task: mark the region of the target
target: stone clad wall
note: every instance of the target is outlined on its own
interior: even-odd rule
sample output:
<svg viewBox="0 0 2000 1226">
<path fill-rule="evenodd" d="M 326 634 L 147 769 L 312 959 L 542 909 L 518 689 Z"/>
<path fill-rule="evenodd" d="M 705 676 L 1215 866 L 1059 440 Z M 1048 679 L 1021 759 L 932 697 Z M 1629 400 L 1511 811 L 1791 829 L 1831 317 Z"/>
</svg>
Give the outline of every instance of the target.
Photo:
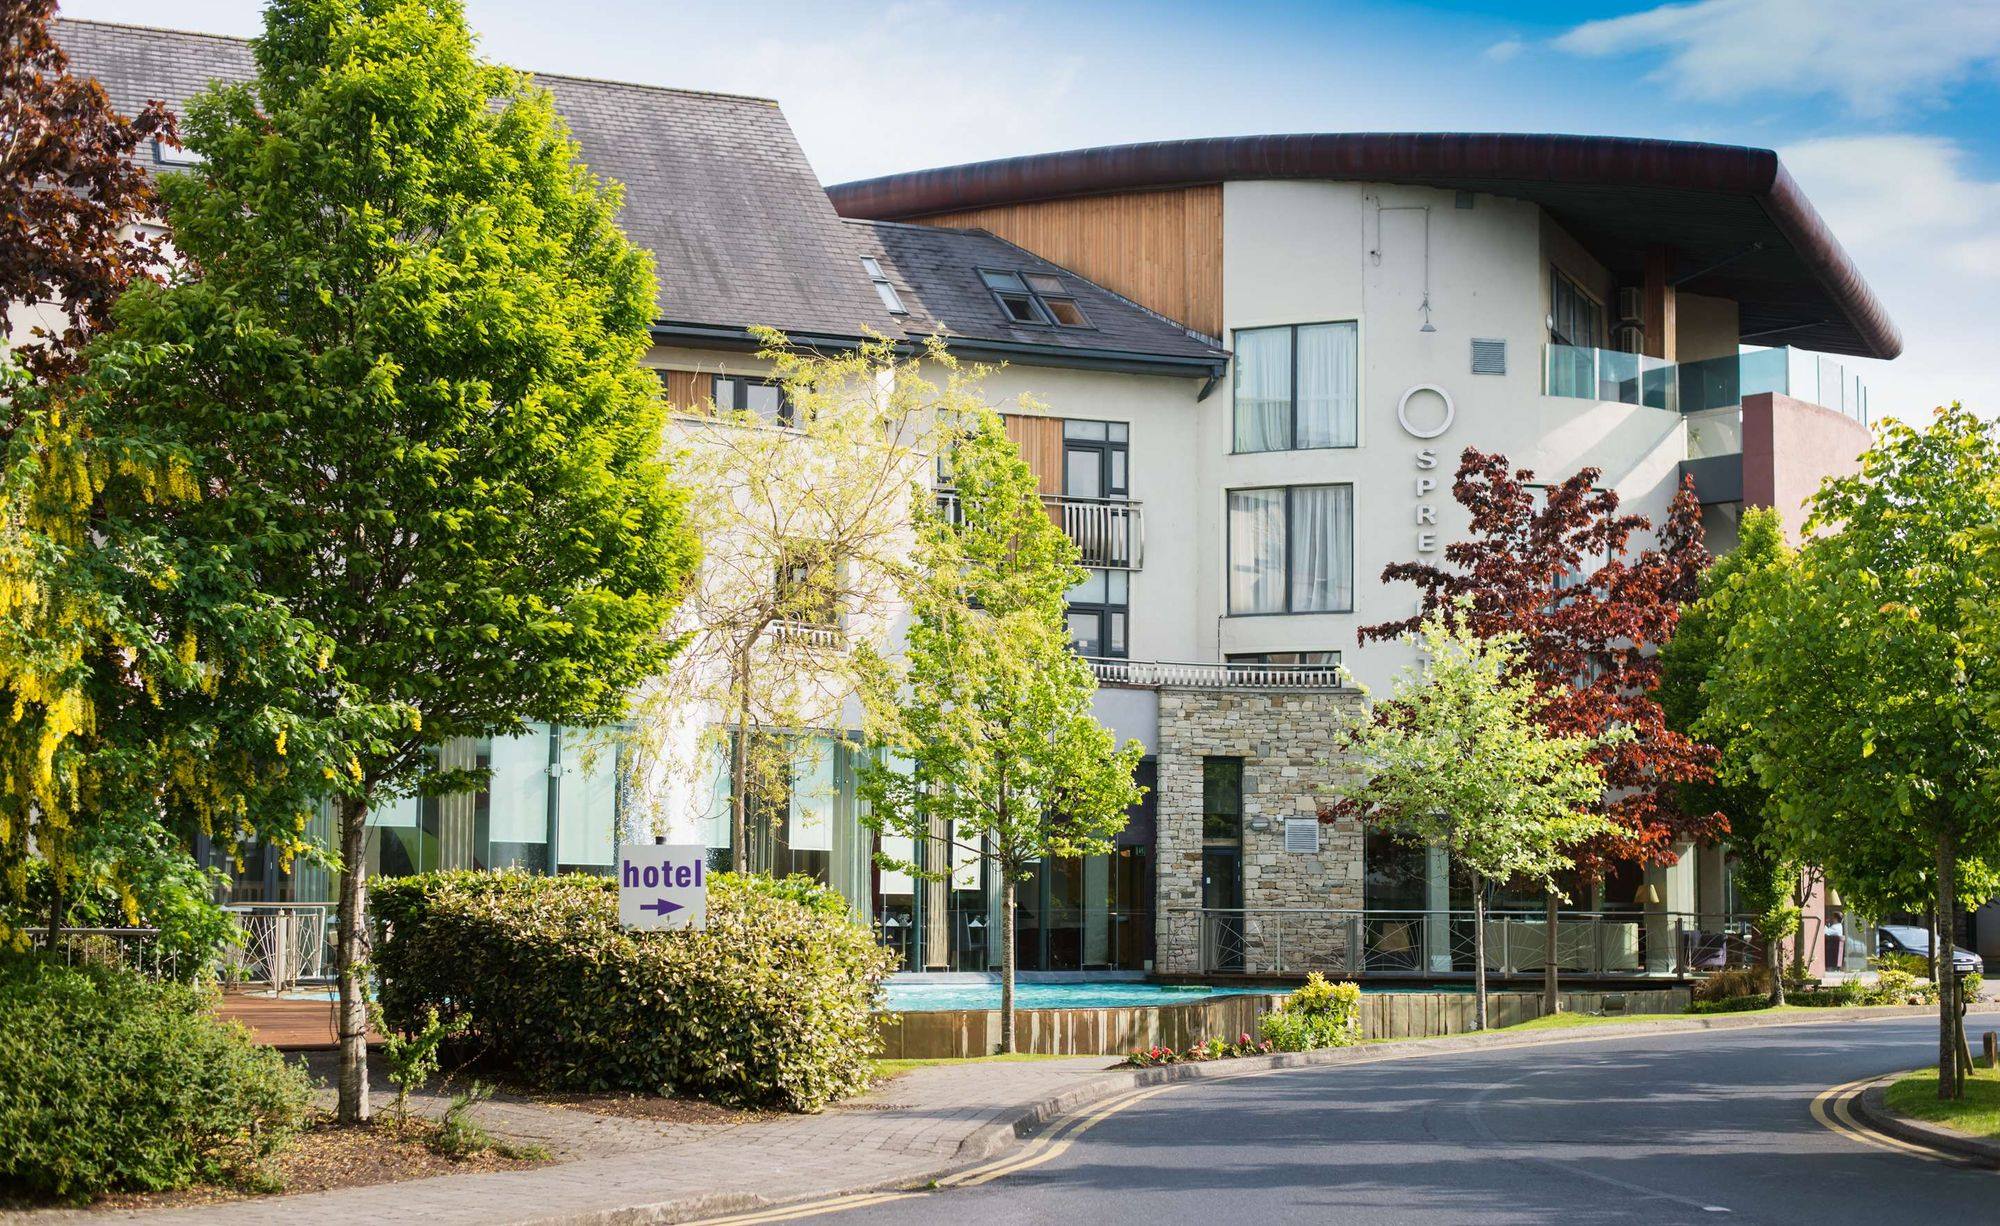
<svg viewBox="0 0 2000 1226">
<path fill-rule="evenodd" d="M 1284 818 L 1314 816 L 1336 771 L 1330 760 L 1333 735 L 1342 722 L 1363 717 L 1364 703 L 1355 691 L 1162 688 L 1159 696 L 1157 834 L 1159 970 L 1169 973 L 1199 972 L 1199 919 L 1202 896 L 1202 759 L 1210 755 L 1244 758 L 1243 876 L 1245 916 L 1241 936 L 1246 972 L 1307 969 L 1339 970 L 1354 936 L 1349 924 L 1321 917 L 1256 915 L 1258 909 L 1319 910 L 1362 906 L 1362 830 L 1353 818 L 1321 824 L 1318 854 L 1286 853 Z M 1267 830 L 1252 829 L 1258 818 L 1268 819 Z"/>
</svg>

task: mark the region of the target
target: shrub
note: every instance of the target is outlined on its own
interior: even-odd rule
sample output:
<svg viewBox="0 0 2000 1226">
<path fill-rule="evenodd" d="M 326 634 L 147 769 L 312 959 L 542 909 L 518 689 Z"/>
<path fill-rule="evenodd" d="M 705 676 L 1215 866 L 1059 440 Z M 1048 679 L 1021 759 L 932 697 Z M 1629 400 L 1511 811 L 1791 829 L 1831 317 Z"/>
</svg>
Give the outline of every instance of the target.
<svg viewBox="0 0 2000 1226">
<path fill-rule="evenodd" d="M 1891 970 L 1903 973 L 1917 979 L 1929 979 L 1931 975 L 1931 966 L 1928 958 L 1918 954 L 1895 952 L 1881 953 L 1872 962 L 1878 971 Z"/>
<path fill-rule="evenodd" d="M 113 1190 L 152 1191 L 205 1182 L 260 1183 L 262 1162 L 302 1124 L 312 1088 L 304 1072 L 271 1050 L 255 1045 L 242 1027 L 212 1017 L 210 996 L 184 985 L 152 983 L 124 970 L 62 966 L 38 955 L 0 958 L 0 1186 L 33 1196 L 80 1200 Z"/>
<path fill-rule="evenodd" d="M 1738 995 L 1717 998 L 1693 1000 L 1687 1011 L 1692 1014 L 1716 1014 L 1752 1011 L 1769 1007 L 1769 998 L 1764 995 Z"/>
<path fill-rule="evenodd" d="M 1768 997 L 1770 980 L 1768 967 L 1745 967 L 1726 969 L 1710 973 L 1695 983 L 1691 990 L 1691 999 L 1696 1002 L 1708 1002 L 1750 997 L 1761 998 Z"/>
<path fill-rule="evenodd" d="M 1279 1051 L 1293 1052 L 1351 1045 L 1359 1039 L 1361 989 L 1358 984 L 1351 982 L 1331 983 L 1318 973 L 1309 974 L 1306 984 L 1294 992 L 1275 1010 L 1260 1019 L 1260 1033 Z"/>
<path fill-rule="evenodd" d="M 812 1111 L 867 1087 L 878 1042 L 871 1010 L 894 960 L 835 893 L 801 879 L 780 881 L 720 873 L 711 877 L 705 930 L 629 933 L 618 926 L 615 882 L 607 877 L 450 872 L 380 882 L 371 895 L 381 1007 L 386 1025 L 405 1034 L 421 1033 L 434 1007 L 445 1024 L 469 1016 L 471 1042 L 537 1087 L 568 1090 L 622 1089 L 685 1095 L 733 1105 Z"/>
</svg>

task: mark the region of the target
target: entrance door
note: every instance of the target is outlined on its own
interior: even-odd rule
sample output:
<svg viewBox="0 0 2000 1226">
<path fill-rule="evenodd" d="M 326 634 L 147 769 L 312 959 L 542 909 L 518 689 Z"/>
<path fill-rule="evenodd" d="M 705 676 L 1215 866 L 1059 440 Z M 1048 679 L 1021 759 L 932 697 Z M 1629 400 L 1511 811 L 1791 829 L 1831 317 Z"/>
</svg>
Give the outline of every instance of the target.
<svg viewBox="0 0 2000 1226">
<path fill-rule="evenodd" d="M 1243 967 L 1243 896 L 1241 847 L 1210 845 L 1203 850 L 1203 901 L 1205 929 L 1202 935 L 1205 968 L 1218 971 L 1241 971 Z"/>
</svg>

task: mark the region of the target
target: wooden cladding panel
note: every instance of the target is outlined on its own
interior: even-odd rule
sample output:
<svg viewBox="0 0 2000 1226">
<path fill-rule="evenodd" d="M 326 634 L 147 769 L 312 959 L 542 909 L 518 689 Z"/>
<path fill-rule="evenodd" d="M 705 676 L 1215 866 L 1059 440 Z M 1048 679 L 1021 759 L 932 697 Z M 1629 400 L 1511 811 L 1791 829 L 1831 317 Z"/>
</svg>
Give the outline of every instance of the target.
<svg viewBox="0 0 2000 1226">
<path fill-rule="evenodd" d="M 687 370 L 668 369 L 663 372 L 667 403 L 673 409 L 690 412 L 705 411 L 711 403 L 712 374 Z"/>
<path fill-rule="evenodd" d="M 1046 496 L 1059 495 L 1063 492 L 1063 418 L 1006 413 L 1003 418 L 1008 437 L 1016 444 L 1037 479 L 1038 492 Z"/>
<path fill-rule="evenodd" d="M 1219 336 L 1222 328 L 1222 185 L 1206 184 L 1179 188 L 1033 202 L 959 211 L 914 219 L 925 224 L 957 228 L 983 228 L 1210 336 Z"/>
</svg>

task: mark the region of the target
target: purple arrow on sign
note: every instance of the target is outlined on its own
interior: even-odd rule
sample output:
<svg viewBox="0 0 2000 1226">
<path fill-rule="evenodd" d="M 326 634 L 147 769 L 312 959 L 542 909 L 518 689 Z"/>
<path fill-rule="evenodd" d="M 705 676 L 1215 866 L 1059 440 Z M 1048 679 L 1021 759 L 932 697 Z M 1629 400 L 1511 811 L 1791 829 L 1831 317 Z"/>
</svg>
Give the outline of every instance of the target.
<svg viewBox="0 0 2000 1226">
<path fill-rule="evenodd" d="M 638 909 L 642 911 L 652 911 L 661 917 L 684 908 L 682 904 L 678 904 L 665 899 L 660 899 L 652 903 L 641 903 Z"/>
</svg>

